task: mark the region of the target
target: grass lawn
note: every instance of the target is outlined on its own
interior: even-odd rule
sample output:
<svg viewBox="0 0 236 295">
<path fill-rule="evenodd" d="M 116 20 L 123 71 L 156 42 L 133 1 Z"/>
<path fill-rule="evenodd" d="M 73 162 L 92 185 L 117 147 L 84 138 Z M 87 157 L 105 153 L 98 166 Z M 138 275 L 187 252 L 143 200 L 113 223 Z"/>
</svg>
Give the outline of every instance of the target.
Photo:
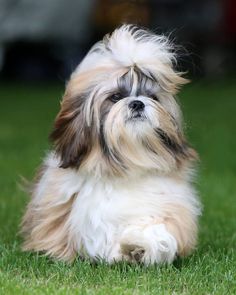
<svg viewBox="0 0 236 295">
<path fill-rule="evenodd" d="M 198 249 L 193 255 L 183 260 L 176 261 L 174 265 L 161 267 L 154 266 L 146 267 L 123 264 L 108 266 L 104 264 L 92 265 L 87 262 L 77 261 L 72 265 L 56 262 L 41 255 L 26 253 L 20 251 L 21 238 L 17 235 L 19 223 L 28 199 L 27 195 L 19 189 L 18 184 L 21 175 L 27 178 L 31 179 L 45 152 L 49 147 L 47 139 L 55 115 L 59 108 L 59 100 L 63 92 L 63 86 L 51 85 L 33 86 L 14 84 L 0 85 L 0 239 L 0 294 L 134 294 L 236 294 L 236 142 L 236 82 L 232 80 L 207 83 L 197 82 L 185 87 L 179 98 L 186 118 L 186 130 L 193 145 L 198 151 L 201 159 L 197 184 L 204 207 L 204 212 L 200 222 L 200 233 Z"/>
</svg>

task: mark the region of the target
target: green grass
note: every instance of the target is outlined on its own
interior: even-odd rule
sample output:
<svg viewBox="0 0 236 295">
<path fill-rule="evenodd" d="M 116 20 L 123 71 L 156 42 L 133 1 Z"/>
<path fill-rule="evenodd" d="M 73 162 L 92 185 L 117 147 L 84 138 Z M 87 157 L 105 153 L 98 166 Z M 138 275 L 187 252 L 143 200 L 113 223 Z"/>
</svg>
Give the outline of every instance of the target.
<svg viewBox="0 0 236 295">
<path fill-rule="evenodd" d="M 20 252 L 21 239 L 17 234 L 20 220 L 28 198 L 19 188 L 20 176 L 31 179 L 45 152 L 49 147 L 47 139 L 55 115 L 59 108 L 59 100 L 63 92 L 63 86 L 49 86 L 5 85 L 0 86 L 0 236 L 0 294 L 138 294 L 236 294 L 236 257 L 235 253 L 236 241 L 236 138 L 235 134 L 236 124 L 236 85 L 233 80 L 210 83 L 198 82 L 187 86 L 181 94 L 180 99 L 186 119 L 186 128 L 189 138 L 199 153 L 201 159 L 197 185 L 204 207 L 204 211 L 200 224 L 199 246 L 196 252 L 191 256 L 185 259 L 176 261 L 174 265 L 161 267 L 154 266 L 150 267 L 132 266 L 123 263 L 112 266 L 102 264 L 92 265 L 87 262 L 77 261 L 71 265 L 57 262 L 40 255 Z"/>
</svg>

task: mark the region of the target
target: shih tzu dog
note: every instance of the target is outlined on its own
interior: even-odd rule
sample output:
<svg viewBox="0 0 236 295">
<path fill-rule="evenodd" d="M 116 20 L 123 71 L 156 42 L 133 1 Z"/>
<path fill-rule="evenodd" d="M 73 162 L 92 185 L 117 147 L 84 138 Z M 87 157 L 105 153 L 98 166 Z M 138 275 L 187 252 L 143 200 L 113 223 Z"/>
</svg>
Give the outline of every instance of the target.
<svg viewBox="0 0 236 295">
<path fill-rule="evenodd" d="M 41 168 L 32 192 L 32 197 L 22 223 L 22 232 L 24 236 L 24 250 L 42 251 L 51 256 L 71 262 L 77 255 L 94 260 L 102 259 L 110 263 L 123 260 L 147 264 L 158 263 L 170 263 L 178 256 L 185 256 L 194 249 L 196 242 L 198 217 L 200 213 L 200 203 L 191 182 L 194 162 L 198 155 L 187 143 L 183 134 L 180 109 L 174 97 L 181 86 L 187 82 L 173 67 L 176 61 L 174 47 L 166 37 L 157 35 L 133 25 L 123 25 L 101 41 L 95 44 L 70 77 L 61 105 L 61 109 L 56 118 L 51 137 L 54 144 L 54 150 L 48 154 Z"/>
</svg>

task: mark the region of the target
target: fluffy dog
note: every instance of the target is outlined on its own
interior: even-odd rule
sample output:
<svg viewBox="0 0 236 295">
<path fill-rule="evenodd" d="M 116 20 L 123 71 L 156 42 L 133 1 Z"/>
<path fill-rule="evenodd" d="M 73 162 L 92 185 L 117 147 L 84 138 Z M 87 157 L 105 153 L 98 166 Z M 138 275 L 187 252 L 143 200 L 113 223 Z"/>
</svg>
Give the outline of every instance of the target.
<svg viewBox="0 0 236 295">
<path fill-rule="evenodd" d="M 77 255 L 94 260 L 102 259 L 110 263 L 123 260 L 148 264 L 172 262 L 177 255 L 186 255 L 195 247 L 197 232 L 197 220 L 200 213 L 200 205 L 195 191 L 191 183 L 194 162 L 197 157 L 196 153 L 188 144 L 183 134 L 180 109 L 174 97 L 181 86 L 187 82 L 173 67 L 176 57 L 173 46 L 167 38 L 132 25 L 123 25 L 101 41 L 95 44 L 81 63 L 72 74 L 66 89 L 51 137 L 55 147 L 46 157 L 33 188 L 32 197 L 22 223 L 22 230 L 25 240 L 23 248 L 27 250 L 42 251 L 49 255 L 63 260 L 72 261 Z"/>
</svg>

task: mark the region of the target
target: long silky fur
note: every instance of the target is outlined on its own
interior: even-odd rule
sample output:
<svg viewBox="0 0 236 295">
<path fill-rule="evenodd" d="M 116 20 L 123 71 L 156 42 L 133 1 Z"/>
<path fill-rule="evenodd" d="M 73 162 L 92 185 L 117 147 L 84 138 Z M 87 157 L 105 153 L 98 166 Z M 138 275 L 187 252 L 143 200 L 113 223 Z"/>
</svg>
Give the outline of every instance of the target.
<svg viewBox="0 0 236 295">
<path fill-rule="evenodd" d="M 61 103 L 61 109 L 57 117 L 50 137 L 54 148 L 47 156 L 31 193 L 32 197 L 22 222 L 22 234 L 24 238 L 23 250 L 40 251 L 62 260 L 71 261 L 78 255 L 95 260 L 101 258 L 111 263 L 118 260 L 140 261 L 146 264 L 172 262 L 177 255 L 187 255 L 196 247 L 198 218 L 201 208 L 197 195 L 192 185 L 193 166 L 197 156 L 196 152 L 190 147 L 183 133 L 181 111 L 174 97 L 182 85 L 188 82 L 182 75 L 173 68 L 177 58 L 174 47 L 166 37 L 156 35 L 144 29 L 130 25 L 123 25 L 94 45 L 87 55 L 71 76 Z M 146 107 L 139 117 L 129 106 L 130 102 L 139 99 Z M 121 99 L 114 101 L 120 95 Z"/>
</svg>

